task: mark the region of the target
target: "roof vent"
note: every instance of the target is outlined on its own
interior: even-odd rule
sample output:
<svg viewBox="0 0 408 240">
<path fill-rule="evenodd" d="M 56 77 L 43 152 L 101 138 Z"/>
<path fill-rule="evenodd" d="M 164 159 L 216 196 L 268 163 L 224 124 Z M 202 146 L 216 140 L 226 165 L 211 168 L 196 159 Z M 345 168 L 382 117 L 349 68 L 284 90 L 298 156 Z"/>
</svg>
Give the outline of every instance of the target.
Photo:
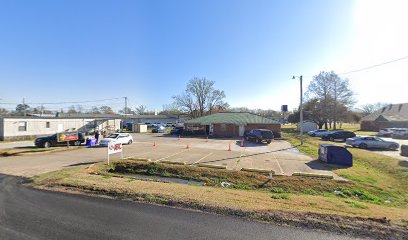
<svg viewBox="0 0 408 240">
<path fill-rule="evenodd" d="M 398 112 L 400 112 L 403 106 L 403 104 L 400 104 L 399 107 Z"/>
</svg>

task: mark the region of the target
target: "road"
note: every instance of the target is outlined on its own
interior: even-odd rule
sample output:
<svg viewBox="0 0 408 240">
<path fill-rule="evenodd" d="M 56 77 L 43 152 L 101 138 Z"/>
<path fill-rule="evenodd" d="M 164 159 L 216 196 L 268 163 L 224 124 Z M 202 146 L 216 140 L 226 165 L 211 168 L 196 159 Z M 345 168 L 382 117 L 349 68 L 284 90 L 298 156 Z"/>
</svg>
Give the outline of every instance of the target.
<svg viewBox="0 0 408 240">
<path fill-rule="evenodd" d="M 189 239 L 319 239 L 325 240 L 334 239 L 338 240 L 352 239 L 351 237 L 316 231 L 312 231 L 251 221 L 235 217 L 223 216 L 199 212 L 133 202 L 43 191 L 21 186 L 19 178 L 0 174 L 0 239 L 5 240 L 11 239 L 15 240 L 22 239 L 107 239 Z"/>
<path fill-rule="evenodd" d="M 9 149 L 19 147 L 30 147 L 34 146 L 34 142 L 32 141 L 17 141 L 13 142 L 0 142 L 0 150 L 5 149 Z"/>
<path fill-rule="evenodd" d="M 291 148 L 291 146 L 288 142 L 280 140 L 274 141 L 268 145 L 262 145 L 246 142 L 244 147 L 240 147 L 240 142 L 235 139 L 216 139 L 190 138 L 184 137 L 180 140 L 176 137 L 171 137 L 160 134 L 133 134 L 134 144 L 124 146 L 124 157 L 135 157 L 148 158 L 154 161 L 162 161 L 183 162 L 187 164 L 192 164 L 203 163 L 224 166 L 228 169 L 255 168 L 272 170 L 278 174 L 290 175 L 296 172 L 314 173 L 332 175 L 336 179 L 341 179 L 323 164 Z M 4 157 L 0 157 L 0 173 L 4 174 L 29 177 L 48 172 L 79 164 L 103 161 L 107 161 L 107 155 L 106 148 L 81 148 L 83 149 L 37 154 L 29 154 L 17 156 Z M 111 158 L 119 158 L 120 155 L 116 154 Z M 227 150 L 231 147 L 231 151 Z M 62 150 L 66 147 L 61 147 Z"/>
</svg>

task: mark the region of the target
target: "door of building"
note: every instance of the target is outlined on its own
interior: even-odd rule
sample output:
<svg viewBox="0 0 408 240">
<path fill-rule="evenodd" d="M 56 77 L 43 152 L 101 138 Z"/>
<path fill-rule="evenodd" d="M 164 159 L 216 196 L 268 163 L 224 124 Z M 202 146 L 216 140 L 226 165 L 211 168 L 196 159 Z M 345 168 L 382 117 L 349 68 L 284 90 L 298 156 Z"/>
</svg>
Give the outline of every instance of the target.
<svg viewBox="0 0 408 240">
<path fill-rule="evenodd" d="M 245 126 L 243 125 L 239 125 L 239 135 L 240 137 L 244 136 L 245 128 Z"/>
</svg>

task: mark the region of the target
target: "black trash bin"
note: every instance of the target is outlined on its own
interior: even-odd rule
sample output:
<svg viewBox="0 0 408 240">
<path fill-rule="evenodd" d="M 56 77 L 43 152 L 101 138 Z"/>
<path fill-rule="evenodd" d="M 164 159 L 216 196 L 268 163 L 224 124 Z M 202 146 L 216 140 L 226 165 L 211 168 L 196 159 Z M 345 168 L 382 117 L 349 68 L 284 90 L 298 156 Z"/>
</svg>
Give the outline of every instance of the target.
<svg viewBox="0 0 408 240">
<path fill-rule="evenodd" d="M 320 144 L 318 152 L 319 158 L 317 158 L 321 161 L 334 164 L 348 166 L 352 166 L 353 164 L 352 154 L 345 148 L 343 147 L 330 144 Z"/>
</svg>

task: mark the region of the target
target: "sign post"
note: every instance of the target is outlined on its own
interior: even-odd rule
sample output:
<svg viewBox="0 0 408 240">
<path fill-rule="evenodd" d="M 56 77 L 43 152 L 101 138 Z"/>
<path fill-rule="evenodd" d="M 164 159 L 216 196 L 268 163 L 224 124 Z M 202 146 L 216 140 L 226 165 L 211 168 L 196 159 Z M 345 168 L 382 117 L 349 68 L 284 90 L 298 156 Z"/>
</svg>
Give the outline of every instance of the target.
<svg viewBox="0 0 408 240">
<path fill-rule="evenodd" d="M 110 154 L 119 153 L 119 152 L 121 153 L 121 157 L 123 160 L 123 148 L 122 143 L 109 142 L 108 145 L 107 151 L 107 155 L 108 165 L 110 164 Z"/>
</svg>

